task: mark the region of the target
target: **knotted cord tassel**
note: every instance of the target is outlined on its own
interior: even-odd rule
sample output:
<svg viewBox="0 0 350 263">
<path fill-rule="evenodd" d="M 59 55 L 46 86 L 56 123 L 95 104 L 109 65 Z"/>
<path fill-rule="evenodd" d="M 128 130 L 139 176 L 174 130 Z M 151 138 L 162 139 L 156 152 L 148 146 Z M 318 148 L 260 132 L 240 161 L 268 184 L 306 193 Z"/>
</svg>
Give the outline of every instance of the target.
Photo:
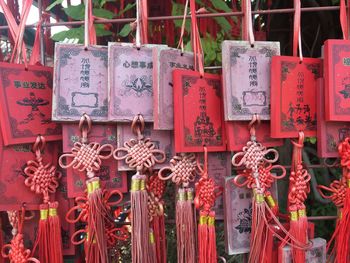
<svg viewBox="0 0 350 263">
<path fill-rule="evenodd" d="M 48 216 L 49 208 L 47 204 L 43 204 L 41 205 L 40 206 L 40 218 L 38 226 L 38 230 L 36 239 L 35 243 L 33 247 L 33 252 L 35 252 L 37 247 L 39 248 L 38 251 L 38 257 L 41 263 L 42 262 L 49 262 L 50 256 L 49 257 L 50 254 L 48 245 L 49 233 L 50 233 L 49 229 Z"/>
<path fill-rule="evenodd" d="M 145 185 L 146 176 L 138 173 L 132 177 L 130 196 L 131 200 L 131 224 L 132 230 L 131 234 L 132 246 L 132 263 L 146 263 L 150 262 L 149 259 L 149 249 L 150 244 L 149 239 L 150 236 L 149 231 L 149 221 L 147 203 L 148 197 Z"/>
<path fill-rule="evenodd" d="M 191 188 L 186 188 L 186 193 L 184 205 L 182 213 L 183 215 L 183 225 L 186 226 L 182 237 L 184 241 L 185 251 L 185 259 L 187 259 L 188 260 L 184 262 L 195 262 L 196 255 L 195 238 L 195 227 L 194 212 L 195 214 L 193 203 L 194 196 L 193 195 L 193 189 Z"/>
<path fill-rule="evenodd" d="M 208 216 L 208 223 L 207 221 L 208 227 L 208 262 L 216 262 L 217 260 L 216 241 L 215 221 L 215 212 L 213 211 L 212 210 Z"/>
<path fill-rule="evenodd" d="M 61 226 L 60 219 L 57 213 L 58 203 L 59 202 L 52 202 L 54 203 L 49 203 L 48 218 L 48 230 L 49 228 L 48 239 L 49 243 L 48 248 L 50 260 L 46 262 L 55 263 L 63 263 L 62 243 L 61 232 Z"/>
<path fill-rule="evenodd" d="M 206 212 L 202 211 L 201 210 L 199 218 L 198 231 L 198 262 L 201 263 L 207 263 L 209 259 L 207 256 L 209 246 L 208 245 L 209 238 L 208 227 L 208 217 Z"/>
<path fill-rule="evenodd" d="M 106 213 L 104 207 L 103 198 L 103 194 L 102 190 L 100 186 L 100 182 L 99 178 L 91 176 L 88 171 L 88 176 L 93 178 L 87 181 L 88 199 L 89 206 L 88 209 L 88 218 L 87 231 L 88 237 L 86 243 L 86 249 L 87 247 L 86 256 L 86 263 L 104 263 L 108 262 L 107 243 L 107 239 L 105 233 L 105 221 Z"/>
</svg>

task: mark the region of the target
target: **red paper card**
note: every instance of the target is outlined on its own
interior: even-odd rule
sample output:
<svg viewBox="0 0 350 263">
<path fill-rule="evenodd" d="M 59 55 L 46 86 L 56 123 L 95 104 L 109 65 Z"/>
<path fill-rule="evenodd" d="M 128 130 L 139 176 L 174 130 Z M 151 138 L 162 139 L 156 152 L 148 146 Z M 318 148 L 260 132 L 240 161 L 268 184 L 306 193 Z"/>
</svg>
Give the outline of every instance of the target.
<svg viewBox="0 0 350 263">
<path fill-rule="evenodd" d="M 173 71 L 174 91 L 174 114 L 175 144 L 175 152 L 202 152 L 204 144 L 209 151 L 226 151 L 226 140 L 224 123 L 223 118 L 221 75 L 206 74 L 202 78 L 198 72 L 186 70 L 179 70 L 177 69 Z"/>
<path fill-rule="evenodd" d="M 24 65 L 4 63 L 0 62 L 0 100 L 1 106 L 0 111 L 1 113 L 0 118 L 3 135 L 4 144 L 9 145 L 26 143 L 30 143 L 34 142 L 38 134 L 43 135 L 47 141 L 57 140 L 61 140 L 61 128 L 59 124 L 51 122 L 52 98 L 52 68 L 41 66 L 28 66 L 28 70 L 25 70 Z"/>
<path fill-rule="evenodd" d="M 303 131 L 306 137 L 316 136 L 316 82 L 317 78 L 322 77 L 322 60 L 313 58 L 304 58 L 301 64 L 299 57 L 278 56 L 272 57 L 271 84 L 271 136 L 277 138 L 291 138 L 298 137 L 299 131 Z"/>
<path fill-rule="evenodd" d="M 2 145 L 2 138 L 0 138 L 1 149 L 0 164 L 0 211 L 15 210 L 20 209 L 24 201 L 29 210 L 34 210 L 39 208 L 39 206 L 42 202 L 42 195 L 38 195 L 32 192 L 24 183 L 26 176 L 24 170 L 28 161 L 34 159 L 36 155 L 31 151 L 32 147 L 32 144 L 5 146 Z M 43 157 L 45 163 L 50 162 L 57 163 L 59 145 L 56 143 L 47 143 Z"/>
<path fill-rule="evenodd" d="M 184 52 L 184 53 L 177 49 L 165 49 L 153 48 L 153 89 L 154 93 L 153 100 L 154 129 L 165 130 L 174 130 L 173 93 L 173 70 L 177 68 L 189 69 L 193 69 L 194 60 L 193 53 Z"/>
<path fill-rule="evenodd" d="M 117 125 L 96 124 L 98 125 L 92 125 L 92 128 L 88 136 L 90 142 L 97 142 L 101 144 L 110 144 L 116 147 L 117 143 Z M 70 152 L 75 142 L 81 141 L 81 133 L 78 127 L 78 125 L 74 124 L 63 124 L 62 126 L 63 148 L 63 152 L 67 153 Z"/>
<path fill-rule="evenodd" d="M 350 109 L 350 40 L 326 40 L 324 46 L 324 66 L 325 96 L 325 110 L 326 120 L 335 121 L 349 121 Z"/>
<path fill-rule="evenodd" d="M 334 158 L 339 157 L 338 146 L 346 137 L 350 136 L 350 122 L 332 121 L 325 121 L 325 94 L 323 78 L 319 78 L 317 82 L 318 82 L 317 95 L 317 146 L 318 156 L 324 158 Z"/>
<path fill-rule="evenodd" d="M 83 113 L 89 114 L 93 121 L 107 121 L 108 115 L 108 93 L 107 80 L 108 52 L 107 47 L 101 46 L 89 46 L 86 50 L 85 45 L 56 43 L 55 50 L 55 64 L 54 81 L 53 104 L 52 114 L 53 120 L 62 121 L 79 121 Z"/>
<path fill-rule="evenodd" d="M 109 76 L 108 85 L 110 94 L 109 105 L 109 120 L 114 120 L 120 122 L 130 122 L 138 114 L 142 114 L 145 121 L 149 122 L 153 121 L 153 47 L 165 48 L 167 46 L 157 45 L 145 45 L 138 49 L 135 45 L 128 43 L 110 43 L 108 48 L 109 64 L 108 70 L 109 72 Z"/>
<path fill-rule="evenodd" d="M 166 160 L 161 164 L 155 164 L 154 169 L 160 169 L 163 167 L 168 166 L 170 159 L 175 155 L 173 143 L 173 137 L 171 131 L 161 130 L 155 130 L 152 128 L 153 124 L 146 124 L 144 129 L 143 134 L 145 138 L 150 138 L 152 143 L 154 143 L 156 148 L 164 151 L 166 156 Z M 124 143 L 135 137 L 135 134 L 132 133 L 131 128 L 129 124 L 118 124 L 117 129 L 117 147 L 124 147 Z M 122 161 L 118 161 L 118 171 L 128 171 L 133 170 L 126 164 L 124 160 L 120 160 Z"/>
<path fill-rule="evenodd" d="M 225 116 L 225 120 L 251 120 L 253 114 L 259 114 L 261 120 L 270 120 L 270 79 L 271 59 L 273 56 L 280 55 L 280 47 L 279 42 L 261 41 L 256 41 L 253 46 L 247 41 L 233 41 L 223 41 L 222 46 L 223 84 Z"/>
<path fill-rule="evenodd" d="M 225 122 L 226 128 L 227 143 L 227 147 L 229 151 L 241 151 L 242 149 L 250 139 L 250 133 L 248 127 L 248 122 L 241 121 L 237 121 L 233 122 Z M 264 121 L 256 128 L 256 137 L 258 142 L 267 147 L 271 147 L 282 146 L 285 142 L 281 139 L 271 138 L 270 129 L 270 122 Z"/>
</svg>

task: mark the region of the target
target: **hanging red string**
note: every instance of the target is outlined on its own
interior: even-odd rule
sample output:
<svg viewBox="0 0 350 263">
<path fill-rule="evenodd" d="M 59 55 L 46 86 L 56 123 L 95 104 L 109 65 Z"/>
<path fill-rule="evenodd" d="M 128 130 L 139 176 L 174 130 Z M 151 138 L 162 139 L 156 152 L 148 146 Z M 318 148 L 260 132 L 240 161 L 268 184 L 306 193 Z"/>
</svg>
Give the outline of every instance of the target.
<svg viewBox="0 0 350 263">
<path fill-rule="evenodd" d="M 21 211 L 18 211 L 18 221 L 17 232 L 13 237 L 10 244 L 7 244 L 2 247 L 2 249 L 1 253 L 3 258 L 8 258 L 10 262 L 11 263 L 25 263 L 27 262 L 40 263 L 40 261 L 33 257 L 31 257 L 31 252 L 30 250 L 25 248 L 24 243 L 23 226 L 25 218 L 25 209 L 23 205 Z"/>
<path fill-rule="evenodd" d="M 38 136 L 33 146 L 33 151 L 35 154 L 35 160 L 28 161 L 24 173 L 28 176 L 25 180 L 25 185 L 30 188 L 31 191 L 43 196 L 43 203 L 40 207 L 40 217 L 38 229 L 38 234 L 33 249 L 33 254 L 38 246 L 39 250 L 39 260 L 42 262 L 62 263 L 63 262 L 61 230 L 59 218 L 57 215 L 57 210 L 58 202 L 50 203 L 50 196 L 48 195 L 55 193 L 59 184 L 58 182 L 61 177 L 61 173 L 57 171 L 55 166 L 50 163 L 44 164 L 42 154 L 46 144 L 44 136 Z"/>
<path fill-rule="evenodd" d="M 290 180 L 288 199 L 288 207 L 290 214 L 290 228 L 289 233 L 297 240 L 299 244 L 308 245 L 308 223 L 306 213 L 306 208 L 304 203 L 310 190 L 309 182 L 311 179 L 311 177 L 307 170 L 303 168 L 302 163 L 302 152 L 304 140 L 304 133 L 299 131 L 299 137 L 298 141 L 292 141 L 293 147 L 293 154 L 291 171 L 289 180 Z M 299 263 L 305 262 L 305 249 L 298 248 L 296 243 L 292 240 L 292 244 L 295 244 L 292 247 L 292 254 L 294 262 Z"/>
<path fill-rule="evenodd" d="M 100 179 L 94 175 L 100 168 L 103 160 L 111 157 L 113 153 L 113 146 L 109 144 L 101 145 L 95 142 L 88 143 L 88 135 L 92 126 L 92 122 L 89 116 L 85 114 L 81 117 L 79 126 L 82 136 L 81 142 L 75 142 L 71 153 L 61 155 L 59 159 L 60 166 L 65 169 L 71 167 L 76 170 L 86 173 L 87 178 L 86 182 L 87 190 L 85 197 L 75 198 L 79 208 L 81 205 L 83 209 L 76 220 L 70 220 L 69 216 L 75 208 L 69 211 L 66 216 L 67 221 L 75 223 L 80 220 L 87 223 L 84 231 L 87 236 L 83 239 L 85 251 L 85 259 L 87 263 L 104 263 L 108 262 L 106 227 L 106 219 L 112 218 L 110 205 L 107 201 L 111 194 L 107 191 L 102 190 L 100 184 Z M 72 160 L 66 164 L 62 163 L 65 158 Z M 119 191 L 116 192 L 120 197 L 119 203 L 121 201 L 122 195 Z M 72 241 L 76 244 L 80 244 L 80 242 Z"/>
<path fill-rule="evenodd" d="M 176 219 L 177 253 L 177 258 L 179 263 L 194 263 L 196 252 L 195 246 L 194 211 L 192 203 L 193 201 L 193 189 L 189 187 L 190 183 L 194 182 L 197 172 L 197 163 L 195 154 L 187 154 L 183 153 L 175 156 L 170 160 L 170 167 L 164 167 L 159 171 L 158 176 L 161 180 L 170 180 L 176 184 L 177 189 L 176 206 Z"/>
<path fill-rule="evenodd" d="M 198 239 L 198 263 L 212 263 L 217 262 L 216 240 L 215 225 L 215 212 L 211 209 L 214 207 L 216 198 L 221 194 L 220 187 L 216 185 L 213 178 L 209 178 L 208 171 L 208 158 L 207 149 L 204 145 L 204 161 L 203 168 L 198 165 L 198 167 L 201 173 L 199 181 L 195 185 L 195 193 L 196 193 L 194 201 L 195 207 L 199 210 Z"/>
</svg>

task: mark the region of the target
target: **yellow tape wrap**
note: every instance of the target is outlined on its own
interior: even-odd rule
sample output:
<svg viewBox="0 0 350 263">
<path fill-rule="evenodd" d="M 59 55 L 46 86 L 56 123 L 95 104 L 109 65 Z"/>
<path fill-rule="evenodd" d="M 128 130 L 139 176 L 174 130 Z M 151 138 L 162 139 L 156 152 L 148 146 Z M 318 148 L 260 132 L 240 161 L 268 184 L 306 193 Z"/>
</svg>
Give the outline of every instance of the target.
<svg viewBox="0 0 350 263">
<path fill-rule="evenodd" d="M 350 179 L 347 179 L 347 187 L 350 188 Z"/>
<path fill-rule="evenodd" d="M 193 199 L 193 192 L 191 191 L 187 191 L 187 200 L 192 201 Z"/>
<path fill-rule="evenodd" d="M 208 226 L 214 226 L 215 224 L 215 218 L 210 216 L 208 218 Z"/>
<path fill-rule="evenodd" d="M 293 221 L 297 221 L 298 219 L 298 212 L 297 211 L 294 211 L 290 212 L 290 220 Z"/>
<path fill-rule="evenodd" d="M 92 185 L 93 191 L 100 189 L 100 181 L 98 180 L 94 181 L 92 181 Z"/>
<path fill-rule="evenodd" d="M 48 209 L 44 209 L 40 210 L 40 220 L 46 220 L 48 217 Z"/>
<path fill-rule="evenodd" d="M 298 212 L 299 218 L 304 217 L 306 217 L 306 210 L 304 209 L 300 210 L 298 210 Z"/>
<path fill-rule="evenodd" d="M 257 203 L 259 203 L 259 204 L 264 202 L 264 196 L 261 194 L 256 194 L 255 197 Z"/>
<path fill-rule="evenodd" d="M 146 189 L 145 185 L 145 181 L 143 178 L 140 182 L 140 190 L 142 191 Z"/>
<path fill-rule="evenodd" d="M 49 211 L 49 216 L 54 217 L 52 216 L 57 216 L 57 209 L 55 208 L 50 208 Z"/>
<path fill-rule="evenodd" d="M 131 191 L 139 191 L 140 189 L 140 179 L 132 179 L 131 187 Z"/>
<path fill-rule="evenodd" d="M 150 232 L 149 240 L 151 244 L 154 244 L 155 242 L 155 237 L 153 232 Z"/>
<path fill-rule="evenodd" d="M 270 208 L 272 208 L 276 206 L 276 204 L 272 196 L 270 195 L 269 195 L 265 197 L 266 201 Z"/>
<path fill-rule="evenodd" d="M 87 185 L 87 190 L 88 194 L 91 194 L 93 191 L 93 186 L 91 182 L 88 182 Z"/>
<path fill-rule="evenodd" d="M 203 225 L 207 224 L 208 220 L 208 217 L 206 216 L 200 216 L 199 221 L 199 225 Z"/>
<path fill-rule="evenodd" d="M 179 190 L 178 196 L 178 200 L 181 201 L 185 201 L 186 200 L 185 193 L 186 192 L 180 191 Z"/>
<path fill-rule="evenodd" d="M 338 219 L 342 219 L 343 215 L 342 211 L 340 210 L 338 210 Z"/>
</svg>

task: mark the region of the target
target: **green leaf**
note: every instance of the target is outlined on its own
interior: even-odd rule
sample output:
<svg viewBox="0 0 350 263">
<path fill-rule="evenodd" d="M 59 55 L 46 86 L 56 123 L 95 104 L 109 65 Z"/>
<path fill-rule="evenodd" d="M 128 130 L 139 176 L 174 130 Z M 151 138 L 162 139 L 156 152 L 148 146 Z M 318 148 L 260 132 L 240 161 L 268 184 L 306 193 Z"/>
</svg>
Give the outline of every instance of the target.
<svg viewBox="0 0 350 263">
<path fill-rule="evenodd" d="M 184 12 L 184 6 L 183 4 L 179 4 L 174 2 L 172 2 L 172 16 L 183 16 Z M 181 28 L 183 20 L 181 19 L 175 19 L 177 20 L 173 20 L 175 27 L 177 27 Z M 191 28 L 191 23 L 189 19 L 187 19 L 185 23 L 185 30 L 188 32 L 190 32 Z M 189 13 L 189 8 L 188 11 Z"/>
<path fill-rule="evenodd" d="M 55 41 L 63 41 L 67 39 L 78 39 L 79 41 L 79 43 L 83 43 L 84 34 L 84 30 L 83 27 L 80 27 L 76 28 L 72 28 L 68 30 L 57 33 L 52 36 L 52 39 Z"/>
<path fill-rule="evenodd" d="M 222 17 L 215 17 L 214 19 L 217 23 L 218 24 L 219 24 L 222 30 L 227 33 L 228 32 L 231 30 L 231 26 L 229 22 L 228 22 L 226 18 Z"/>
<path fill-rule="evenodd" d="M 118 34 L 119 36 L 124 37 L 128 36 L 132 30 L 130 24 L 128 23 L 129 24 L 125 24 L 124 26 Z"/>
<path fill-rule="evenodd" d="M 93 11 L 93 15 L 97 17 L 103 18 L 110 19 L 114 18 L 115 14 L 112 12 L 108 10 L 101 8 L 94 8 Z"/>
<path fill-rule="evenodd" d="M 317 142 L 317 138 L 315 137 L 310 137 L 309 140 L 311 144 L 315 144 Z"/>
<path fill-rule="evenodd" d="M 85 9 L 83 4 L 79 4 L 81 5 L 74 6 L 70 6 L 66 8 L 63 8 L 63 11 L 70 17 L 75 20 L 83 20 L 84 18 L 84 9 Z"/>
<path fill-rule="evenodd" d="M 127 6 L 116 15 L 119 16 L 120 16 L 126 12 L 130 10 L 136 6 L 136 3 L 130 4 L 131 3 L 127 4 Z"/>
<path fill-rule="evenodd" d="M 232 12 L 231 8 L 229 8 L 225 1 L 221 0 L 213 0 L 211 1 L 215 9 L 221 10 L 227 12 Z"/>
<path fill-rule="evenodd" d="M 62 4 L 63 0 L 57 0 L 55 1 L 46 8 L 46 11 L 50 11 L 51 9 L 57 5 L 58 5 Z"/>
<path fill-rule="evenodd" d="M 100 24 L 96 24 L 98 25 L 95 25 L 96 35 L 97 37 L 108 36 L 112 35 L 112 32 L 107 30 L 105 30 L 104 25 Z"/>
<path fill-rule="evenodd" d="M 186 51 L 192 52 L 192 48 L 191 41 L 188 41 L 184 48 L 185 52 Z"/>
</svg>

